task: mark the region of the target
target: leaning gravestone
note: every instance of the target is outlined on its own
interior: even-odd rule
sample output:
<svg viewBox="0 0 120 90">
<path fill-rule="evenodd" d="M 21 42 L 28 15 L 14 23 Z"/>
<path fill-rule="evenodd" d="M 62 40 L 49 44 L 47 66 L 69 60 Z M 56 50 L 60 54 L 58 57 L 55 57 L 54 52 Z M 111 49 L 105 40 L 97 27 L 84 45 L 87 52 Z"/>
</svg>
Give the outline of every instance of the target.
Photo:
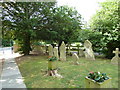
<svg viewBox="0 0 120 90">
<path fill-rule="evenodd" d="M 54 56 L 58 58 L 59 60 L 58 49 L 59 48 L 54 47 L 53 51 L 54 49 Z"/>
<path fill-rule="evenodd" d="M 75 65 L 79 65 L 79 61 L 78 63 L 79 58 L 77 54 L 75 53 L 73 53 L 72 56 L 75 61 L 74 63 Z"/>
<path fill-rule="evenodd" d="M 66 61 L 66 46 L 63 40 L 62 43 L 60 47 L 60 60 L 62 61 Z"/>
<path fill-rule="evenodd" d="M 120 60 L 119 54 L 120 54 L 119 48 L 117 48 L 115 49 L 117 50 L 112 52 L 115 53 L 115 56 L 112 58 L 111 63 L 116 64 L 118 64 L 118 60 Z"/>
<path fill-rule="evenodd" d="M 53 56 L 53 46 L 51 45 L 50 44 L 48 48 L 49 54 L 49 56 Z"/>
<path fill-rule="evenodd" d="M 92 49 L 92 43 L 88 40 L 87 39 L 84 43 L 85 52 L 85 56 L 86 58 L 91 60 L 95 60 L 94 53 Z"/>
</svg>

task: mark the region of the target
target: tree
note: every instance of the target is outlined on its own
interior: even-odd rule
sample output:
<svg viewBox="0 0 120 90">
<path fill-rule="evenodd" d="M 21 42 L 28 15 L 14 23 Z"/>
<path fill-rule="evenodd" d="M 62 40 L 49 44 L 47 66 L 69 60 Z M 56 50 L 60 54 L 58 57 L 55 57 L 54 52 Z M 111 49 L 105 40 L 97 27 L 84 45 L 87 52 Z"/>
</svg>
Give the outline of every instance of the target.
<svg viewBox="0 0 120 90">
<path fill-rule="evenodd" d="M 50 16 L 53 6 L 54 8 L 55 3 L 53 2 L 48 2 L 50 3 L 46 2 L 4 2 L 2 3 L 3 9 L 3 18 L 2 16 L 3 30 L 4 30 L 3 33 L 6 30 L 8 33 L 9 31 L 13 33 L 13 37 L 12 38 L 18 41 L 18 42 L 21 46 L 21 50 L 24 55 L 28 55 L 30 53 L 31 47 L 31 40 L 33 40 L 39 37 L 37 36 L 36 35 L 37 29 L 35 29 L 39 27 L 39 30 L 43 30 L 41 28 L 45 27 L 46 24 L 48 24 L 48 16 Z"/>
<path fill-rule="evenodd" d="M 50 15 L 48 22 L 50 24 L 48 24 L 36 33 L 38 37 L 39 36 L 43 36 L 38 38 L 40 38 L 46 42 L 48 42 L 52 44 L 54 48 L 54 43 L 53 45 L 54 41 L 56 43 L 58 43 L 58 49 L 59 51 L 59 47 L 61 44 L 63 40 L 66 44 L 70 45 L 68 44 L 72 44 L 70 43 L 77 41 L 77 39 L 79 35 L 79 30 L 81 30 L 82 23 L 81 20 L 81 15 L 73 8 L 71 8 L 67 6 L 59 6 L 61 7 L 57 7 L 53 9 L 53 13 L 51 13 L 51 17 Z M 47 30 L 46 28 L 47 26 Z"/>
<path fill-rule="evenodd" d="M 41 35 L 41 33 L 43 37 L 42 38 L 43 40 L 48 41 L 52 43 L 55 42 L 61 44 L 62 41 L 66 41 L 64 42 L 67 43 L 69 42 L 70 43 L 76 40 L 78 36 L 78 30 L 82 29 L 81 28 L 81 15 L 73 8 L 71 8 L 67 6 L 59 6 L 61 7 L 57 7 L 53 9 L 53 13 L 51 13 L 51 17 L 49 17 L 49 22 L 48 20 L 49 25 L 48 23 L 44 28 L 43 26 L 43 30 L 36 34 Z M 45 30 L 45 29 L 46 28 L 47 27 L 48 27 L 46 31 Z"/>
<path fill-rule="evenodd" d="M 54 22 L 51 23 L 51 27 L 52 25 L 51 29 L 52 35 L 53 36 L 55 37 L 50 37 L 52 38 L 50 39 L 58 43 L 58 51 L 59 49 L 59 48 L 63 40 L 66 44 L 70 45 L 68 44 L 72 44 L 70 43 L 77 41 L 77 39 L 79 35 L 79 31 L 81 28 L 82 24 L 81 19 L 81 15 L 73 8 L 71 8 L 67 6 L 61 6 L 59 7 L 54 10 L 54 13 L 53 18 Z"/>
<path fill-rule="evenodd" d="M 116 47 L 120 48 L 120 33 L 119 35 L 120 31 L 120 21 L 119 12 L 120 12 L 118 8 L 119 7 L 118 3 L 119 5 L 119 1 L 117 0 L 106 0 L 106 2 L 104 2 L 100 3 L 101 7 L 96 13 L 91 20 L 91 25 L 90 23 L 91 29 L 98 31 L 102 33 L 103 38 L 101 38 L 101 42 L 103 43 L 101 43 L 103 48 L 103 52 L 105 53 L 107 58 L 110 58 L 114 56 L 115 55 L 111 52 L 114 50 L 116 49 L 114 48 L 118 48 Z"/>
<path fill-rule="evenodd" d="M 52 43 L 55 42 L 59 43 L 60 46 L 61 42 L 61 41 L 65 41 L 65 43 L 72 42 L 77 39 L 78 35 L 78 30 L 82 29 L 81 28 L 81 16 L 75 9 L 67 7 L 68 6 L 55 7 L 55 3 L 46 3 L 40 2 L 42 3 L 33 2 L 35 3 L 31 2 L 23 3 L 25 2 L 19 3 L 21 2 L 14 3 L 10 3 L 6 2 L 8 3 L 3 3 L 3 24 L 4 28 L 3 30 L 9 31 L 11 30 L 14 39 L 16 39 L 21 46 L 21 50 L 24 55 L 28 55 L 31 49 L 31 45 L 32 41 L 37 40 L 39 40 L 48 41 Z"/>
<path fill-rule="evenodd" d="M 79 36 L 77 40 L 78 41 L 82 43 L 82 44 L 86 41 L 84 40 L 89 40 L 92 44 L 93 50 L 96 52 L 101 52 L 101 47 L 102 49 L 101 42 L 102 34 L 100 32 L 88 29 L 83 29 L 79 31 Z"/>
</svg>

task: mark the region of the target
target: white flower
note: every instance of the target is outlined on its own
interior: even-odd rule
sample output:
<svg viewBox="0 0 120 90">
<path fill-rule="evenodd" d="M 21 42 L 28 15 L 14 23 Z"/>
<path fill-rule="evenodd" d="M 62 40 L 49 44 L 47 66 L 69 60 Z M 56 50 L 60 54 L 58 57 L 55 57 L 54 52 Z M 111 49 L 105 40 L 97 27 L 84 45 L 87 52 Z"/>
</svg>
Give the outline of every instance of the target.
<svg viewBox="0 0 120 90">
<path fill-rule="evenodd" d="M 99 74 L 100 74 L 99 70 L 98 73 Z"/>
</svg>

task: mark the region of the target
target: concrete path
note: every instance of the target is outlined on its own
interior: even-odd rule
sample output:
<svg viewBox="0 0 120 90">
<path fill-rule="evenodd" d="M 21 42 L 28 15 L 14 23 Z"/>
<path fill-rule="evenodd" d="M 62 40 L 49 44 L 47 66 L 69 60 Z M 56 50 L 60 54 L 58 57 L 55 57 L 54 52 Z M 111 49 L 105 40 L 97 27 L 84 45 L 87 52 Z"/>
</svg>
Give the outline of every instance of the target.
<svg viewBox="0 0 120 90">
<path fill-rule="evenodd" d="M 23 81 L 23 78 L 15 61 L 14 57 L 18 56 L 18 54 L 14 54 L 11 53 L 7 54 L 4 55 L 5 61 L 3 65 L 3 69 L 0 82 L 2 84 L 2 88 L 0 85 L 0 89 L 3 88 L 3 89 L 6 88 L 24 88 L 24 90 L 28 90 L 26 88 L 26 86 Z"/>
</svg>

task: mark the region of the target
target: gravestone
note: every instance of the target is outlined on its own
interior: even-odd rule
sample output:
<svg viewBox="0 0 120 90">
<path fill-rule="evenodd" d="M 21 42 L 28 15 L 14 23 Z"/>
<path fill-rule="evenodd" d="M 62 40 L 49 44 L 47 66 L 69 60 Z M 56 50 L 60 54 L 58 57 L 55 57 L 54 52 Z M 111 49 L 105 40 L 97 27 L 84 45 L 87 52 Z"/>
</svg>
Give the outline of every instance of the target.
<svg viewBox="0 0 120 90">
<path fill-rule="evenodd" d="M 39 46 L 39 49 L 40 53 L 45 54 L 46 53 L 44 48 L 46 47 L 44 46 Z"/>
<path fill-rule="evenodd" d="M 46 53 L 46 46 L 42 46 L 41 49 L 42 47 L 42 51 L 45 55 Z"/>
<path fill-rule="evenodd" d="M 74 63 L 75 65 L 79 65 L 79 61 L 78 63 L 79 58 L 77 54 L 75 52 L 74 54 L 73 52 L 72 57 L 75 61 Z"/>
<path fill-rule="evenodd" d="M 50 44 L 48 48 L 49 54 L 49 56 L 53 56 L 53 46 L 51 45 Z"/>
<path fill-rule="evenodd" d="M 79 56 L 82 57 L 84 56 L 84 52 L 83 49 L 79 49 Z"/>
<path fill-rule="evenodd" d="M 112 52 L 115 53 L 115 56 L 112 58 L 111 63 L 116 64 L 118 64 L 118 60 L 120 60 L 119 54 L 120 54 L 119 48 L 116 48 L 116 50 Z"/>
<path fill-rule="evenodd" d="M 62 43 L 60 47 L 60 60 L 62 61 L 66 61 L 66 46 L 63 40 Z"/>
<path fill-rule="evenodd" d="M 92 47 L 92 43 L 88 40 L 87 39 L 84 43 L 85 52 L 83 53 L 85 53 L 85 57 L 90 60 L 95 60 L 94 51 L 93 53 Z"/>
<path fill-rule="evenodd" d="M 58 49 L 57 47 L 54 47 L 53 51 L 54 49 L 54 56 L 58 58 L 59 60 Z"/>
</svg>

